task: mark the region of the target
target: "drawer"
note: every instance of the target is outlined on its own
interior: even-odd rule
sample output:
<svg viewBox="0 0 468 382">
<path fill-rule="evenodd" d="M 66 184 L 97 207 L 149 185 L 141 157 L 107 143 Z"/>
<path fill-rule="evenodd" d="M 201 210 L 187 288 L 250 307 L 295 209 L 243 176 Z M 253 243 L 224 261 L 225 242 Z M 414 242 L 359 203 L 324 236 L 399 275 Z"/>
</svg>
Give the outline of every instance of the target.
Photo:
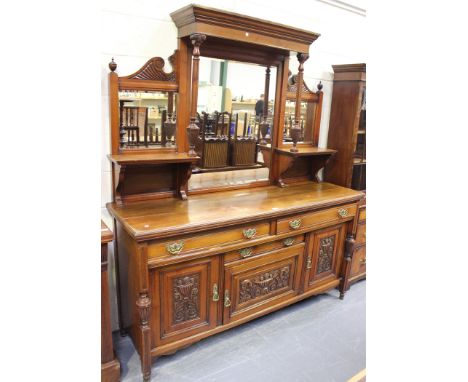
<svg viewBox="0 0 468 382">
<path fill-rule="evenodd" d="M 304 235 L 293 236 L 288 238 L 267 243 L 255 246 L 243 248 L 242 249 L 226 253 L 224 257 L 225 264 L 226 263 L 256 256 L 263 253 L 275 250 L 292 246 L 304 242 Z"/>
<path fill-rule="evenodd" d="M 365 219 L 363 222 L 359 222 L 358 227 L 357 225 L 356 242 L 357 245 L 364 244 L 365 244 L 366 240 L 366 224 Z"/>
<path fill-rule="evenodd" d="M 279 219 L 277 222 L 277 233 L 280 234 L 290 232 L 301 229 L 317 226 L 325 223 L 329 223 L 331 224 L 346 220 L 356 215 L 357 208 L 356 204 L 347 205 L 336 207 L 321 211 L 292 216 L 287 218 Z"/>
<path fill-rule="evenodd" d="M 173 238 L 168 240 L 161 240 L 150 242 L 148 246 L 148 258 L 168 257 L 181 255 L 209 248 L 218 247 L 222 247 L 231 244 L 242 242 L 246 242 L 270 235 L 270 223 L 264 222 L 260 223 L 241 226 L 231 229 L 219 230 L 197 235 L 182 236 Z"/>
</svg>

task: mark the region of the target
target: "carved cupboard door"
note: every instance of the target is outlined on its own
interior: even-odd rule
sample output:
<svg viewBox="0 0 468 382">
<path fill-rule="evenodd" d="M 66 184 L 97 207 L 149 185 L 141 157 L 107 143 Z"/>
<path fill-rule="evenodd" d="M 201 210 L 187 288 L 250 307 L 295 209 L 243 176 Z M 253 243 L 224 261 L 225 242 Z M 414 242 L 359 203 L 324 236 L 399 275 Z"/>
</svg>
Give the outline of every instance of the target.
<svg viewBox="0 0 468 382">
<path fill-rule="evenodd" d="M 340 269 L 344 252 L 345 224 L 326 228 L 310 233 L 308 251 L 306 258 L 306 266 L 304 291 L 306 291 L 319 286 L 330 281 L 339 279 L 340 275 Z"/>
<path fill-rule="evenodd" d="M 156 330 L 152 330 L 153 336 L 153 346 L 161 345 L 214 328 L 217 323 L 217 309 L 219 278 L 219 257 L 215 256 L 164 267 L 155 271 L 151 280 L 153 301 L 152 324 Z"/>
<path fill-rule="evenodd" d="M 241 319 L 248 316 L 254 315 L 276 305 L 280 304 L 297 295 L 299 290 L 304 251 L 304 243 L 287 248 L 275 251 L 260 257 L 240 261 L 229 265 L 225 267 L 224 290 L 223 296 L 224 311 L 223 322 L 224 324 Z"/>
</svg>

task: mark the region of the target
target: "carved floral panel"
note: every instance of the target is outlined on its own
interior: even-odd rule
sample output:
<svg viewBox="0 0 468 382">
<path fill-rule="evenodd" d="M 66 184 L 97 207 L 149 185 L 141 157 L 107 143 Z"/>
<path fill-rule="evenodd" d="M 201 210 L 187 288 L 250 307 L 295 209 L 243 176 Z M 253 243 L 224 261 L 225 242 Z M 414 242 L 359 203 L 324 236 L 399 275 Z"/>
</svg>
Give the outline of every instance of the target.
<svg viewBox="0 0 468 382">
<path fill-rule="evenodd" d="M 198 273 L 193 275 L 180 277 L 173 280 L 173 323 L 178 324 L 187 321 L 199 318 L 199 277 Z"/>
<path fill-rule="evenodd" d="M 252 300 L 258 297 L 270 294 L 289 285 L 290 275 L 290 265 L 274 270 L 263 273 L 251 278 L 244 279 L 240 281 L 239 302 L 242 303 Z"/>
<path fill-rule="evenodd" d="M 319 248 L 318 262 L 317 269 L 317 274 L 325 272 L 331 270 L 336 236 L 334 235 L 320 239 Z"/>
</svg>

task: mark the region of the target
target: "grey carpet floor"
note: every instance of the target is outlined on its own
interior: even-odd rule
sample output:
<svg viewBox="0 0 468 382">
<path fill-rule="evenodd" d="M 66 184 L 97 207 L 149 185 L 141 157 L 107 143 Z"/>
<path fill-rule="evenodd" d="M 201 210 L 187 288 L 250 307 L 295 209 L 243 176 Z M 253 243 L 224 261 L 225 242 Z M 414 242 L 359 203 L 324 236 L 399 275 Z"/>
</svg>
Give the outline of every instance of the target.
<svg viewBox="0 0 468 382">
<path fill-rule="evenodd" d="M 352 286 L 342 301 L 338 299 L 338 292 L 334 290 L 322 295 L 310 298 L 240 326 L 201 341 L 169 356 L 160 357 L 153 362 L 151 380 L 157 382 L 327 382 L 344 382 L 365 368 L 366 336 L 365 312 L 366 308 L 366 281 L 360 281 Z M 126 382 L 141 381 L 140 359 L 129 337 L 121 337 L 115 334 L 114 339 L 117 354 L 121 363 L 121 381 Z"/>
</svg>

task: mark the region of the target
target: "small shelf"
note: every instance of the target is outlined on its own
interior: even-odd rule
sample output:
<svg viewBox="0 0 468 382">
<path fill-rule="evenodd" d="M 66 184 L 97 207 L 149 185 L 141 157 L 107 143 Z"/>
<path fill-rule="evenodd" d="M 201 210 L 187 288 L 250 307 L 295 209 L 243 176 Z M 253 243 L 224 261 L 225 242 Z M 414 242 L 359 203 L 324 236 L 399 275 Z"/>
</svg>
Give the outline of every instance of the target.
<svg viewBox="0 0 468 382">
<path fill-rule="evenodd" d="M 177 163 L 194 163 L 200 158 L 197 156 L 188 156 L 187 153 L 165 152 L 166 153 L 130 154 L 124 154 L 108 155 L 109 159 L 113 162 L 120 165 L 152 164 Z"/>
<path fill-rule="evenodd" d="M 326 148 L 310 147 L 303 147 L 297 146 L 298 152 L 292 152 L 291 153 L 290 148 L 276 148 L 275 151 L 276 151 L 283 155 L 287 155 L 295 157 L 316 156 L 327 155 L 331 155 L 337 152 L 336 150 Z"/>
</svg>

